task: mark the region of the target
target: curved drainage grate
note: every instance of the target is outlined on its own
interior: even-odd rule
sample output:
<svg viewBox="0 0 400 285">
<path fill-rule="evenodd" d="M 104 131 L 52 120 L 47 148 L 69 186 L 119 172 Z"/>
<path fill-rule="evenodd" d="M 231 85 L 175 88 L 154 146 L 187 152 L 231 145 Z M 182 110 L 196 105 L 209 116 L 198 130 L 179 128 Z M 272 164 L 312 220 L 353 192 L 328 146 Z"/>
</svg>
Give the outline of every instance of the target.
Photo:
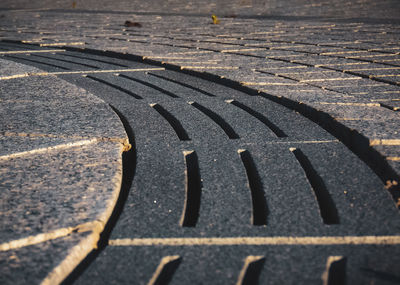
<svg viewBox="0 0 400 285">
<path fill-rule="evenodd" d="M 140 278 L 151 284 L 225 283 L 250 284 L 277 283 L 284 273 L 289 284 L 301 280 L 316 281 L 331 284 L 331 280 L 365 280 L 367 270 L 361 271 L 353 268 L 365 266 L 362 261 L 369 256 L 376 256 L 376 263 L 395 264 L 393 254 L 382 255 L 373 245 L 362 245 L 355 249 L 350 243 L 340 243 L 340 236 L 358 236 L 395 235 L 400 225 L 400 217 L 392 199 L 398 198 L 392 188 L 390 198 L 381 181 L 399 178 L 372 149 L 352 145 L 346 138 L 351 131 L 326 117 L 322 121 L 316 111 L 290 101 L 254 91 L 229 80 L 223 80 L 208 74 L 179 70 L 175 67 L 164 65 L 165 70 L 153 70 L 154 66 L 138 57 L 113 53 L 68 48 L 63 54 L 47 54 L 33 59 L 27 54 L 14 54 L 5 58 L 41 68 L 86 89 L 110 104 L 123 121 L 135 143 L 135 157 L 129 160 L 131 172 L 125 191 L 109 232 L 102 238 L 104 246 L 109 238 L 112 245 L 89 257 L 65 282 L 91 282 L 100 276 L 105 283 L 116 279 L 128 282 Z M 329 244 L 340 244 L 340 247 L 324 245 L 306 247 L 296 246 L 296 237 L 304 237 L 301 244 L 318 245 L 313 237 L 332 236 Z M 327 252 L 344 257 L 325 268 Z M 169 245 L 151 245 L 151 241 L 171 239 Z M 293 237 L 292 243 L 281 244 L 279 237 Z M 258 243 L 259 238 L 269 238 L 268 243 Z M 196 245 L 196 238 L 201 238 L 205 245 Z M 236 239 L 234 244 L 229 245 L 229 238 Z M 75 74 L 59 70 L 80 71 Z M 92 70 L 105 70 L 99 73 Z"/>
</svg>

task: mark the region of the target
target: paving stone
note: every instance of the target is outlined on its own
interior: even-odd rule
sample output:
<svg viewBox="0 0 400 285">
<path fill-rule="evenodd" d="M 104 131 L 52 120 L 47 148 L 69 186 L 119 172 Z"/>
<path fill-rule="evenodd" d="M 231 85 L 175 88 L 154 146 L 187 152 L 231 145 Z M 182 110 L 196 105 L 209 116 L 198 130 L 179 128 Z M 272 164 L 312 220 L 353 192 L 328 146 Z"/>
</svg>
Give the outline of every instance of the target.
<svg viewBox="0 0 400 285">
<path fill-rule="evenodd" d="M 111 211 L 119 191 L 121 175 L 121 160 L 115 143 L 90 143 L 86 145 L 82 141 L 83 145 L 58 147 L 58 149 L 49 150 L 31 154 L 4 156 L 0 158 L 2 169 L 1 186 L 2 203 L 1 212 L 9 218 L 2 222 L 1 233 L 2 242 L 7 242 L 29 236 L 44 233 L 63 228 L 75 226 L 96 220 L 105 221 L 108 213 Z"/>
<path fill-rule="evenodd" d="M 39 70 L 31 66 L 18 64 L 14 62 L 0 58 L 0 63 L 1 67 L 0 72 L 0 78 L 2 77 L 15 76 L 13 75 L 25 74 L 35 72 L 39 72 Z"/>
<path fill-rule="evenodd" d="M 82 90 L 55 77 L 27 77 L 27 78 L 7 80 L 1 86 L 1 91 L 4 101 L 0 102 L 3 110 L 2 115 L 2 124 L 0 128 L 2 132 L 41 134 L 68 136 L 110 138 L 120 138 L 124 131 L 122 124 L 116 120 L 112 110 L 104 102 Z M 32 88 L 26 89 L 24 84 L 29 84 Z M 78 94 L 82 96 L 75 100 Z M 75 99 L 69 101 L 69 97 Z M 57 108 L 61 104 L 63 108 Z M 11 121 L 6 118 L 14 118 Z"/>
<path fill-rule="evenodd" d="M 47 241 L 41 243 L 4 251 L 0 251 L 0 265 L 1 271 L 0 282 L 4 284 L 20 284 L 33 283 L 37 284 L 42 283 L 46 278 L 47 284 L 56 283 L 60 283 L 67 274 L 73 269 L 74 263 L 85 257 L 88 253 L 88 249 L 87 245 L 91 244 L 96 241 L 91 236 L 89 231 L 82 233 L 73 233 L 65 237 Z M 68 264 L 61 273 L 55 270 L 61 263 L 68 259 Z M 73 253 L 71 249 L 75 246 L 79 247 Z"/>
</svg>

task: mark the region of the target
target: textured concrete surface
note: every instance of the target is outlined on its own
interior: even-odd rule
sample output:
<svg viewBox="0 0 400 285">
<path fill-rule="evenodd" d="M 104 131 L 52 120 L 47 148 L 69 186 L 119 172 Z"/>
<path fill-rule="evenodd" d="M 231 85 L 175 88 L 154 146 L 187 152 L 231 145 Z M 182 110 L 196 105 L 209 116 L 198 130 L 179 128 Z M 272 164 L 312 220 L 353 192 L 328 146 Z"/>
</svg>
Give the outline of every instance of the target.
<svg viewBox="0 0 400 285">
<path fill-rule="evenodd" d="M 135 150 L 126 155 L 121 199 L 110 222 L 113 229 L 103 240 L 108 246 L 90 254 L 67 279 L 66 283 L 136 283 L 161 282 L 175 284 L 200 283 L 283 284 L 393 284 L 399 282 L 399 193 L 400 154 L 399 131 L 400 9 L 398 1 L 307 2 L 293 1 L 237 1 L 199 2 L 165 1 L 161 4 L 150 1 L 86 2 L 76 1 L 2 1 L 0 39 L 0 46 L 1 64 L 2 124 L 9 117 L 15 117 L 14 123 L 4 123 L 1 141 L 6 147 L 5 156 L 15 153 L 4 164 L 4 169 L 16 169 L 27 162 L 18 152 L 49 148 L 49 158 L 32 155 L 32 173 L 45 172 L 53 159 L 71 155 L 77 170 L 61 168 L 74 183 L 87 190 L 93 178 L 109 196 L 116 185 L 112 178 L 121 175 L 122 124 L 102 100 L 111 105 L 122 121 Z M 95 202 L 89 206 L 75 196 L 59 196 L 77 208 L 67 210 L 55 224 L 73 229 L 72 217 L 83 223 L 100 214 L 95 205 L 102 207 L 114 198 L 86 196 Z M 62 237 L 64 250 L 41 267 L 40 281 L 62 260 L 77 243 Z M 60 145 L 91 139 L 96 139 L 95 146 L 107 145 L 92 155 L 90 147 L 56 149 Z M 2 266 L 2 272 L 29 272 L 22 263 L 15 267 L 15 253 L 7 248 L 9 262 Z M 26 222 L 46 221 L 40 228 L 52 229 L 51 215 L 41 210 L 36 220 L 30 213 Z M 2 177 L 5 181 L 36 180 L 24 174 L 11 176 L 7 170 Z M 67 180 L 51 178 L 60 189 L 70 189 Z M 26 245 L 23 255 L 28 261 L 37 249 Z M 254 224 L 256 211 L 261 211 L 262 226 Z M 23 221 L 21 208 L 15 207 L 17 222 Z M 96 160 L 96 168 L 85 169 L 86 161 Z M 94 247 L 85 245 L 80 260 Z M 212 24 L 211 13 L 218 15 L 219 24 Z M 25 231 L 19 228 L 8 233 L 11 237 Z M 41 101 L 43 91 L 52 99 L 48 102 Z M 8 188 L 25 183 L 6 182 Z M 36 197 L 24 196 L 27 205 Z M 254 197 L 266 201 L 254 205 Z M 80 205 L 87 216 L 78 215 Z M 180 72 L 189 70 L 198 72 L 191 75 Z M 40 118 L 39 124 L 31 121 L 30 117 Z M 36 131 L 27 137 L 24 129 Z M 21 94 L 18 100 L 12 97 L 14 93 Z M 41 244 L 50 250 L 47 240 Z"/>
</svg>

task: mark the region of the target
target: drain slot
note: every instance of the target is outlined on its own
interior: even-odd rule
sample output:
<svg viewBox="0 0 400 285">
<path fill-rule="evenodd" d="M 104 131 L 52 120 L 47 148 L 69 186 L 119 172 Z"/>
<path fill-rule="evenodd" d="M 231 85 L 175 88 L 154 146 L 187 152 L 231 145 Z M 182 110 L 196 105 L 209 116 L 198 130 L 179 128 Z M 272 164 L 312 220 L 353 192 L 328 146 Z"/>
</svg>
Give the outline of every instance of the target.
<svg viewBox="0 0 400 285">
<path fill-rule="evenodd" d="M 314 192 L 319 205 L 320 213 L 324 223 L 327 224 L 339 224 L 339 219 L 337 210 L 335 205 L 322 179 L 316 171 L 307 157 L 300 149 L 292 148 L 290 149 L 295 156 L 299 163 L 303 169 L 310 184 Z"/>
<path fill-rule="evenodd" d="M 262 183 L 260 178 L 256 167 L 250 153 L 246 150 L 240 149 L 238 152 L 245 168 L 248 180 L 249 187 L 251 192 L 252 200 L 253 211 L 252 222 L 253 225 L 266 225 L 267 223 L 268 209 Z"/>
<path fill-rule="evenodd" d="M 233 100 L 227 100 L 226 102 L 231 104 L 245 111 L 249 114 L 256 118 L 266 126 L 278 137 L 287 137 L 287 135 L 278 127 L 263 115 L 260 113 L 241 103 L 237 101 Z"/>
<path fill-rule="evenodd" d="M 220 116 L 214 112 L 207 108 L 195 102 L 187 102 L 191 105 L 200 111 L 211 119 L 222 128 L 222 129 L 230 139 L 239 139 L 239 136 L 227 122 Z"/>
<path fill-rule="evenodd" d="M 28 59 L 24 57 L 19 57 L 7 55 L 4 56 L 7 57 L 12 58 L 18 60 L 26 61 L 34 63 L 36 63 L 49 66 L 54 67 L 65 70 L 71 70 L 68 68 L 64 67 L 53 64 L 47 63 L 40 61 L 32 59 Z"/>
<path fill-rule="evenodd" d="M 346 284 L 346 265 L 347 261 L 346 257 L 338 256 L 329 256 L 327 260 L 326 267 L 326 269 L 322 276 L 323 284 L 326 285 Z"/>
<path fill-rule="evenodd" d="M 214 97 L 216 96 L 208 92 L 198 88 L 182 82 L 171 79 L 167 77 L 166 77 L 156 74 L 149 72 L 148 74 L 155 77 L 171 82 L 179 85 L 193 90 L 203 94 L 210 97 Z"/>
<path fill-rule="evenodd" d="M 198 221 L 200 208 L 201 196 L 202 185 L 197 155 L 195 151 L 185 151 L 183 152 L 185 159 L 186 169 L 185 173 L 186 177 L 185 194 L 185 202 L 183 211 L 180 223 L 182 227 L 194 227 Z"/>
<path fill-rule="evenodd" d="M 126 65 L 115 63 L 111 61 L 108 61 L 97 59 L 86 57 L 80 56 L 69 54 L 63 53 L 62 56 L 67 57 L 71 57 L 80 59 L 93 61 L 98 62 L 104 63 L 112 65 L 121 67 L 128 68 L 128 66 Z"/>
<path fill-rule="evenodd" d="M 151 88 L 156 90 L 162 93 L 163 93 L 168 96 L 174 98 L 178 98 L 180 97 L 176 95 L 169 91 L 155 85 L 145 81 L 135 78 L 121 74 L 118 75 L 118 76 L 129 80 L 134 81 Z"/>
<path fill-rule="evenodd" d="M 249 285 L 258 284 L 258 280 L 264 264 L 265 262 L 265 257 L 263 256 L 248 256 L 245 260 L 244 265 L 241 271 L 237 282 L 236 285 Z"/>
<path fill-rule="evenodd" d="M 166 256 L 162 258 L 154 274 L 151 279 L 148 283 L 148 285 L 168 285 L 171 280 L 181 261 L 181 257 L 177 255 L 173 256 Z"/>
<path fill-rule="evenodd" d="M 81 63 L 76 62 L 62 59 L 58 58 L 51 57 L 47 56 L 32 54 L 31 55 L 31 56 L 41 58 L 53 60 L 67 63 L 72 64 L 79 65 L 91 68 L 98 69 L 99 69 L 99 67 L 92 65 Z"/>
<path fill-rule="evenodd" d="M 158 112 L 164 119 L 168 121 L 168 122 L 174 130 L 181 141 L 186 141 L 190 140 L 190 139 L 187 133 L 179 121 L 170 113 L 161 106 L 162 105 L 156 104 L 150 104 L 150 106 Z"/>
<path fill-rule="evenodd" d="M 93 80 L 99 82 L 116 89 L 129 95 L 135 98 L 136 99 L 143 99 L 142 97 L 126 89 L 119 86 L 106 81 L 89 75 L 85 76 L 85 77 Z"/>
</svg>

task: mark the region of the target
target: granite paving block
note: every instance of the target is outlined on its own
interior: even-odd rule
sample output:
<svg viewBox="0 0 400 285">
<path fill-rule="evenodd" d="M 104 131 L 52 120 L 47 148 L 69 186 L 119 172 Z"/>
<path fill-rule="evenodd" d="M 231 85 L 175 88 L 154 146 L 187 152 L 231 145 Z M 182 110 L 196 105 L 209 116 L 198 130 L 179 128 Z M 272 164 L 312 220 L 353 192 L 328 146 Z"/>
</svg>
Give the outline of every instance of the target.
<svg viewBox="0 0 400 285">
<path fill-rule="evenodd" d="M 121 150 L 120 143 L 80 141 L 82 145 L 70 146 L 66 145 L 53 149 L 41 151 L 37 153 L 5 156 L 0 157 L 2 173 L 1 178 L 1 212 L 7 219 L 3 220 L 1 226 L 1 242 L 8 242 L 29 236 L 48 232 L 62 228 L 71 227 L 96 220 L 105 222 L 112 209 L 118 195 L 121 181 Z"/>
<path fill-rule="evenodd" d="M 83 139 L 78 137 L 74 138 L 66 138 L 54 136 L 55 137 L 48 136 L 41 134 L 15 133 L 9 132 L 5 132 L 0 135 L 0 157 L 10 155 L 16 154 L 24 152 L 31 152 L 31 151 L 55 148 L 59 147 L 61 145 L 76 144 Z"/>
<path fill-rule="evenodd" d="M 18 105 L 13 102 L 1 102 L 0 104 L 3 111 L 1 117 L 2 123 L 0 129 L 3 132 L 30 133 L 68 136 L 72 137 L 76 136 L 83 137 L 115 138 L 119 139 L 122 129 L 121 123 L 111 118 L 104 115 L 111 111 L 109 107 L 103 103 L 85 105 L 75 102 L 64 102 L 62 108 L 55 108 L 56 102 L 45 103 L 43 102 L 18 102 Z M 8 117 L 13 117 L 12 121 L 7 121 Z M 103 132 L 104 128 L 108 132 Z M 93 108 L 97 109 L 95 113 Z"/>
<path fill-rule="evenodd" d="M 92 236 L 92 232 L 85 232 L 81 233 L 72 233 L 67 236 L 42 242 L 38 244 L 24 246 L 4 251 L 0 251 L 0 268 L 1 272 L 0 281 L 3 284 L 25 284 L 29 283 L 40 284 L 49 284 L 60 283 L 72 270 L 77 262 L 85 257 L 89 253 L 87 245 L 93 244 L 96 240 Z M 61 270 L 60 265 L 63 265 Z"/>
<path fill-rule="evenodd" d="M 18 64 L 14 62 L 7 60 L 3 58 L 0 58 L 0 67 L 1 65 L 0 72 L 0 78 L 3 77 L 16 76 L 14 75 L 25 74 L 35 72 L 39 72 L 39 70 L 31 66 L 27 65 Z"/>
<path fill-rule="evenodd" d="M 1 96 L 4 101 L 0 102 L 3 111 L 1 115 L 1 119 L 2 123 L 0 128 L 2 132 L 44 134 L 66 136 L 116 138 L 120 138 L 125 133 L 121 122 L 117 120 L 110 107 L 101 100 L 89 94 L 89 93 L 55 77 L 29 77 L 27 78 L 7 80 L 1 86 Z M 26 90 L 23 84 L 32 83 L 30 89 Z M 9 121 L 7 118 L 13 118 Z"/>
</svg>

